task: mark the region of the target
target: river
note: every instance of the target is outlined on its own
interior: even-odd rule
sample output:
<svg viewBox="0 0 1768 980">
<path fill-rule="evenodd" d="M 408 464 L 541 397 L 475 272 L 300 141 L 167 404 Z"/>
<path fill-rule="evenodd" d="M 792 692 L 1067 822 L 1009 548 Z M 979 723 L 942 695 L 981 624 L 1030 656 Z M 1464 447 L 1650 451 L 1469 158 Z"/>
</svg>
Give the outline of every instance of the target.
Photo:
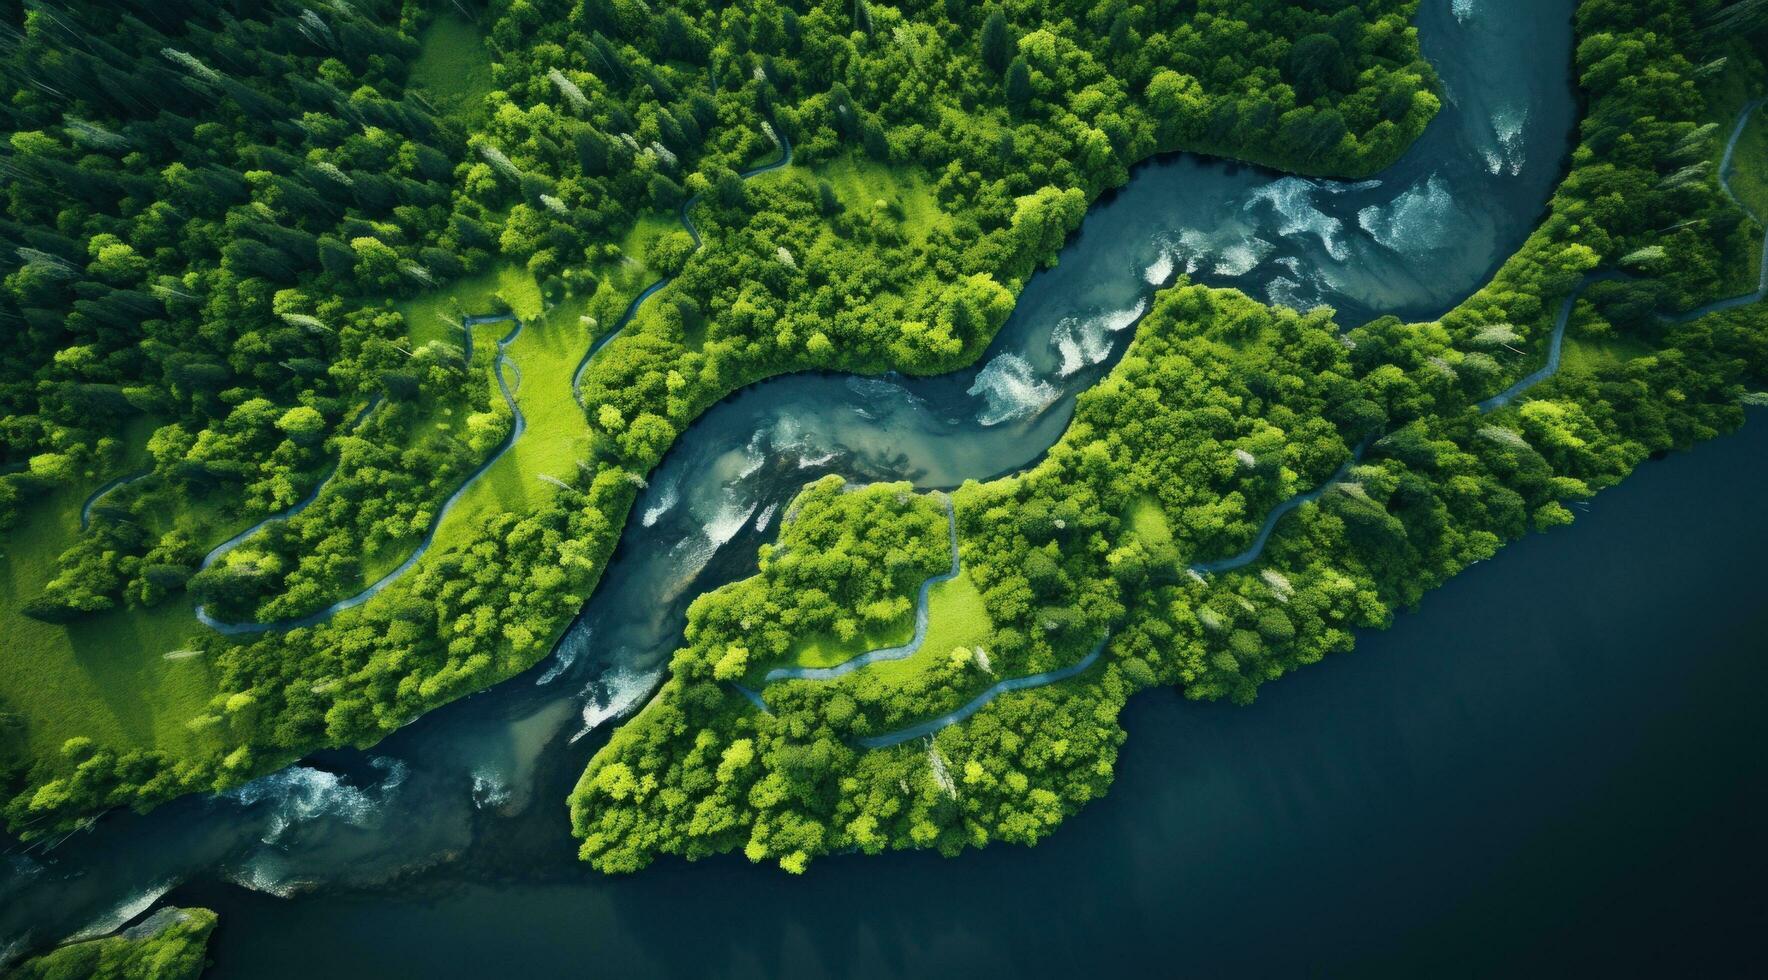
<svg viewBox="0 0 1768 980">
<path fill-rule="evenodd" d="M 630 881 L 604 881 L 577 868 L 562 799 L 612 719 L 653 689 L 693 596 L 753 571 L 755 545 L 772 537 L 779 508 L 807 480 L 827 472 L 943 487 L 1024 467 L 1060 436 L 1076 394 L 1108 371 L 1155 288 L 1180 272 L 1277 302 L 1333 305 L 1347 324 L 1387 311 L 1417 319 L 1441 314 L 1476 289 L 1533 228 L 1562 169 L 1576 110 L 1569 83 L 1570 0 L 1425 0 L 1420 39 L 1446 85 L 1445 109 L 1410 152 L 1371 182 L 1310 181 L 1180 154 L 1138 168 L 1129 184 L 1094 207 L 1055 268 L 1032 278 L 1002 334 L 973 369 L 934 379 L 791 376 L 747 388 L 697 421 L 652 476 L 601 587 L 552 656 L 529 673 L 421 719 L 368 752 L 327 752 L 223 797 L 179 800 L 145 817 L 115 814 L 46 857 L 14 848 L 0 886 L 0 942 L 42 942 L 147 909 L 156 895 L 211 905 L 224 916 L 216 952 L 222 975 L 463 971 L 474 964 L 541 971 L 653 966 L 773 973 L 851 955 L 859 971 L 886 972 L 967 961 L 1049 966 L 1112 953 L 1105 939 L 1053 959 L 1032 954 L 1075 933 L 1024 928 L 1007 911 L 1073 918 L 1080 888 L 1097 889 L 1083 921 L 1102 934 L 1143 923 L 1116 956 L 1141 955 L 1187 913 L 1259 898 L 1291 914 L 1246 913 L 1264 929 L 1313 931 L 1317 920 L 1394 910 L 1326 897 L 1305 911 L 1292 905 L 1307 889 L 1253 875 L 1318 822 L 1317 849 L 1347 851 L 1329 828 L 1363 841 L 1356 818 L 1441 824 L 1440 800 L 1428 793 L 1339 800 L 1329 791 L 1365 778 L 1316 756 L 1322 785 L 1268 786 L 1275 762 L 1250 750 L 1301 733 L 1328 745 L 1337 725 L 1355 764 L 1374 749 L 1368 728 L 1411 665 L 1447 657 L 1433 680 L 1485 692 L 1447 719 L 1418 717 L 1411 769 L 1468 758 L 1510 728 L 1465 736 L 1470 721 L 1515 722 L 1527 698 L 1482 671 L 1522 639 L 1502 635 L 1514 617 L 1433 613 L 1486 577 L 1542 587 L 1526 557 L 1561 541 L 1594 541 L 1586 525 L 1517 546 L 1453 583 L 1390 635 L 1365 637 L 1358 652 L 1275 684 L 1254 709 L 1185 705 L 1158 693 L 1132 704 L 1121 785 L 1035 852 L 1000 847 L 950 863 L 918 856 L 824 862 L 802 883 L 733 861 L 661 866 Z M 1613 598 L 1624 563 L 1585 570 L 1554 613 L 1541 608 L 1542 629 L 1582 623 L 1568 599 L 1643 616 L 1652 603 Z M 1536 676 L 1541 688 L 1590 706 L 1591 724 L 1632 724 L 1634 701 L 1599 710 L 1589 677 Z M 1667 619 L 1747 614 L 1749 601 L 1710 607 L 1711 584 L 1659 609 Z M 1739 506 L 1735 525 L 1688 556 L 1746 558 L 1739 537 L 1762 520 Z M 1547 757 L 1573 752 L 1582 731 L 1553 728 L 1533 750 Z M 1548 802 L 1509 814 L 1543 832 L 1560 816 Z M 1644 512 L 1607 528 L 1620 541 L 1666 516 Z M 862 889 L 894 899 L 861 913 L 838 896 Z M 1404 634 L 1434 659 L 1382 656 Z M 1630 485 L 1597 498 L 1598 513 L 1641 493 Z M 1301 691 L 1334 683 L 1335 697 L 1312 708 Z M 1749 464 L 1716 445 L 1695 462 Z M 1663 646 L 1642 646 L 1619 660 L 1661 661 Z M 1708 499 L 1700 515 L 1715 522 L 1729 502 Z M 705 943 L 680 943 L 680 929 L 704 929 Z M 1159 878 L 1130 873 L 1130 864 L 1167 869 Z M 1258 794 L 1279 810 L 1254 819 Z M 1726 647 L 1695 647 L 1723 661 Z"/>
<path fill-rule="evenodd" d="M 1744 975 L 1762 933 L 1768 854 L 1758 823 L 1768 801 L 1767 661 L 1759 557 L 1768 547 L 1768 520 L 1755 489 L 1768 481 L 1768 413 L 1758 411 L 1743 432 L 1645 466 L 1625 483 L 1598 496 L 1575 525 L 1523 540 L 1432 593 L 1388 632 L 1362 635 L 1357 649 L 1268 686 L 1252 707 L 1194 703 L 1160 692 L 1132 700 L 1116 786 L 1034 850 L 1000 845 L 953 860 L 925 854 L 824 858 L 801 879 L 731 857 L 690 864 L 669 859 L 630 879 L 570 868 L 563 810 L 548 802 L 545 841 L 511 841 L 480 875 L 432 874 L 397 890 L 283 900 L 211 882 L 173 897 L 222 909 L 215 978 L 519 975 L 810 976 L 1188 974 L 1476 974 Z M 551 880 L 523 871 L 550 861 Z"/>
</svg>

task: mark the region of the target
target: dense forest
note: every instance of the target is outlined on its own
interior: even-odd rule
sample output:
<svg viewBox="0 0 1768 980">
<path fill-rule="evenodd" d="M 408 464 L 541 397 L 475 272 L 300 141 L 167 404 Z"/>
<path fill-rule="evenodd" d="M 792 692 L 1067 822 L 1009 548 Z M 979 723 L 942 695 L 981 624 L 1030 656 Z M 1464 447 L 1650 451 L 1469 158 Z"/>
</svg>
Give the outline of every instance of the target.
<svg viewBox="0 0 1768 980">
<path fill-rule="evenodd" d="M 36 0 L 7 8 L 10 142 L 6 228 L 20 264 L 8 278 L 1 496 L 17 547 L 12 597 L 22 642 L 7 655 L 5 764 L 13 826 L 35 833 L 102 808 L 232 784 L 322 744 L 368 743 L 429 708 L 513 674 L 538 659 L 595 585 L 642 478 L 692 418 L 745 382 L 805 367 L 942 372 L 975 357 L 1008 314 L 1016 290 L 1132 163 L 1167 148 L 1209 149 L 1302 172 L 1365 174 L 1393 158 L 1436 112 L 1433 83 L 1400 0 L 1338 9 L 1266 4 L 687 4 L 500 2 L 475 10 L 485 48 L 437 53 L 432 25 L 459 12 L 441 3 L 121 3 L 106 12 Z M 623 327 L 571 385 L 583 408 L 553 413 L 583 465 L 542 473 L 561 487 L 458 508 L 423 559 L 371 601 L 319 623 L 235 640 L 184 625 L 196 602 L 224 621 L 287 620 L 358 592 L 412 547 L 459 476 L 490 454 L 511 424 L 459 316 L 512 307 L 588 344 Z M 159 695 L 126 682 L 138 659 L 84 700 L 26 685 L 33 671 L 72 671 L 87 640 L 138 647 L 145 632 L 199 680 L 163 679 L 179 703 L 145 740 L 113 721 Z M 32 508 L 128 477 L 86 505 L 80 532 L 39 542 Z M 676 277 L 665 298 L 621 325 L 634 264 Z M 737 176 L 791 142 L 797 164 L 767 183 Z M 841 170 L 885 192 L 873 207 L 820 176 Z M 215 554 L 228 535 L 296 507 L 299 513 Z M 700 237 L 656 230 L 689 206 Z M 483 74 L 483 91 L 447 91 Z"/>
<path fill-rule="evenodd" d="M 1742 423 L 1741 402 L 1768 377 L 1768 318 L 1754 305 L 1689 319 L 1681 312 L 1754 287 L 1762 228 L 1723 193 L 1712 166 L 1740 104 L 1721 81 L 1732 57 L 1761 67 L 1686 3 L 1584 3 L 1578 15 L 1580 83 L 1590 103 L 1579 146 L 1547 220 L 1486 288 L 1436 323 L 1404 324 L 1391 317 L 1340 332 L 1325 309 L 1303 315 L 1184 282 L 1162 293 L 1112 375 L 1081 395 L 1070 429 L 1042 463 L 1023 474 L 956 493 L 966 571 L 980 597 L 980 613 L 955 601 L 933 610 L 973 620 L 960 646 L 923 649 L 910 671 L 867 668 L 833 680 L 784 680 L 747 697 L 719 667 L 736 644 L 757 652 L 745 621 L 794 618 L 799 591 L 764 550 L 761 576 L 701 599 L 663 691 L 593 759 L 571 800 L 584 858 L 607 871 L 634 871 L 662 852 L 694 857 L 734 850 L 797 872 L 820 853 L 914 847 L 953 852 L 993 840 L 1032 843 L 1109 785 L 1124 732 L 1115 720 L 1129 694 L 1154 685 L 1178 685 L 1192 698 L 1251 701 L 1262 683 L 1351 646 L 1356 628 L 1382 627 L 1431 588 L 1520 535 L 1571 521 L 1568 505 L 1618 481 L 1648 456 L 1707 438 Z M 1079 679 L 994 700 L 967 721 L 890 748 L 876 738 L 965 705 L 1003 679 L 1080 664 L 1102 642 L 1107 656 Z M 1562 304 L 1569 304 L 1568 342 L 1586 355 L 1516 401 L 1491 398 L 1540 363 Z M 1205 573 L 1216 560 L 1245 550 L 1277 503 L 1316 486 L 1325 492 L 1288 517 L 1255 562 Z M 835 586 L 866 605 L 904 594 L 857 551 Z M 805 497 L 820 523 L 896 522 L 858 506 L 859 495 Z M 796 651 L 777 642 L 760 646 L 789 663 Z M 795 553 L 793 528 L 785 527 L 779 547 Z"/>
<path fill-rule="evenodd" d="M 1414 0 L 1284 3 L 1255 0 L 753 3 L 123 0 L 107 5 L 0 0 L 8 99 L 0 347 L 0 500 L 8 648 L 0 653 L 0 777 L 12 829 L 41 835 L 105 809 L 231 786 L 322 746 L 371 743 L 426 711 L 537 663 L 595 588 L 644 479 L 694 418 L 744 385 L 792 370 L 941 373 L 974 361 L 1092 203 L 1155 153 L 1188 148 L 1305 174 L 1364 176 L 1394 159 L 1436 114 L 1440 97 L 1409 22 Z M 1723 193 L 1712 160 L 1738 107 L 1727 80 L 1762 73 L 1740 36 L 1761 26 L 1757 3 L 1590 0 L 1578 9 L 1578 73 L 1588 112 L 1570 171 L 1539 231 L 1483 291 L 1434 324 L 1382 319 L 1341 333 L 1327 310 L 1301 314 L 1183 282 L 1160 294 L 1123 361 L 1081 400 L 1064 439 L 1029 472 L 952 493 L 963 574 L 931 591 L 934 627 L 922 654 L 827 681 L 766 681 L 766 674 L 899 639 L 917 587 L 949 562 L 945 507 L 902 486 L 807 488 L 751 578 L 699 599 L 663 690 L 596 755 L 571 801 L 586 860 L 629 871 L 660 855 L 740 851 L 794 870 L 830 851 L 1034 841 L 1110 784 L 1124 699 L 1157 683 L 1244 703 L 1266 681 L 1336 650 L 1508 539 L 1570 520 L 1565 504 L 1617 481 L 1643 458 L 1738 425 L 1740 397 L 1768 372 L 1760 315 L 1747 309 L 1679 323 L 1665 317 L 1744 288 L 1762 229 Z M 863 741 L 960 707 L 1002 680 L 1073 665 L 1102 647 L 1102 661 L 1074 681 L 1013 693 L 929 740 L 865 750 Z M 1572 340 L 1601 353 L 1490 414 L 1474 408 L 1538 365 L 1560 305 L 1574 298 Z M 1258 562 L 1209 575 L 1196 566 L 1243 550 L 1278 503 L 1324 482 L 1354 457 L 1346 476 L 1286 520 Z M 670 282 L 634 315 L 630 304 L 651 275 Z M 197 625 L 197 608 L 245 630 L 233 636 Z M 535 451 L 504 454 L 524 421 Z M 467 317 L 513 312 L 520 332 Z"/>
</svg>

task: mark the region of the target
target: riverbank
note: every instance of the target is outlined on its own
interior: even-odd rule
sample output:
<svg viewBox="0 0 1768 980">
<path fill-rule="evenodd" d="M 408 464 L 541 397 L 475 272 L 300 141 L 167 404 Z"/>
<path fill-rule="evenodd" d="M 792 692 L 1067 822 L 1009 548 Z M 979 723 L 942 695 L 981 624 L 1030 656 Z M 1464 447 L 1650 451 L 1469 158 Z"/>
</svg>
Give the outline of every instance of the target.
<svg viewBox="0 0 1768 980">
<path fill-rule="evenodd" d="M 173 894 L 220 911 L 213 977 L 371 976 L 403 971 L 445 977 L 491 968 L 550 975 L 583 966 L 664 976 L 808 977 L 835 970 L 860 978 L 958 970 L 981 978 L 1166 969 L 1177 957 L 1199 973 L 1308 971 L 1386 976 L 1497 972 L 1746 973 L 1757 927 L 1755 897 L 1768 855 L 1750 816 L 1768 805 L 1768 773 L 1755 749 L 1768 735 L 1756 694 L 1768 686 L 1768 664 L 1757 654 L 1768 616 L 1755 597 L 1753 563 L 1768 543 L 1768 519 L 1748 489 L 1768 479 L 1768 417 L 1757 411 L 1742 432 L 1644 466 L 1571 527 L 1523 540 L 1446 584 L 1390 630 L 1359 637 L 1358 653 L 1297 674 L 1246 709 L 1152 694 L 1131 704 L 1117 787 L 1038 849 L 990 848 L 953 863 L 930 854 L 830 857 L 799 879 L 731 857 L 697 863 L 663 860 L 643 875 L 613 879 L 581 871 L 561 882 L 555 859 L 533 878 L 508 853 L 404 882 L 397 893 L 317 894 L 286 901 L 209 881 Z M 875 899 L 857 927 L 846 898 L 859 889 Z M 682 920 L 696 923 L 694 944 L 671 938 Z"/>
</svg>

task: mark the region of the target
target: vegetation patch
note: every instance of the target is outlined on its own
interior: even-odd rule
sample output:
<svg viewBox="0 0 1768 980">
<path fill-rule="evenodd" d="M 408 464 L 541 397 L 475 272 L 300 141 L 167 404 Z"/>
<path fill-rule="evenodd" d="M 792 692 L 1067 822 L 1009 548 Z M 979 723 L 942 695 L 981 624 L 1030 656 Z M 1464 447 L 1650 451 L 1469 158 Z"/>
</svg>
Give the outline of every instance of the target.
<svg viewBox="0 0 1768 980">
<path fill-rule="evenodd" d="M 137 925 L 110 936 L 67 944 L 18 964 L 6 974 L 10 980 L 194 980 L 207 966 L 206 947 L 218 916 L 206 909 L 162 908 Z"/>
<path fill-rule="evenodd" d="M 451 115 L 471 119 L 480 114 L 484 98 L 495 88 L 491 55 L 486 47 L 484 34 L 477 25 L 445 5 L 419 36 L 420 54 L 411 67 L 411 80 L 433 97 L 440 108 Z"/>
</svg>

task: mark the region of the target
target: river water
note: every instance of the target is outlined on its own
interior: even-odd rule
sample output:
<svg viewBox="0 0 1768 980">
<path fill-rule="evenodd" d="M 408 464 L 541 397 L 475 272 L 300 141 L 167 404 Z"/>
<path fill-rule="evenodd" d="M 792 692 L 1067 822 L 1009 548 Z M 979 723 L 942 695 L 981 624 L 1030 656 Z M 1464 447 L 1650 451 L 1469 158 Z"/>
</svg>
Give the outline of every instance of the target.
<svg viewBox="0 0 1768 980">
<path fill-rule="evenodd" d="M 1445 847 L 1443 802 L 1466 794 L 1424 791 L 1423 769 L 1452 762 L 1489 769 L 1487 814 L 1518 834 L 1547 833 L 1564 814 L 1527 784 L 1501 788 L 1509 734 L 1538 687 L 1541 758 L 1574 757 L 1589 726 L 1634 726 L 1642 691 L 1609 691 L 1608 675 L 1572 677 L 1562 661 L 1603 653 L 1649 674 L 1667 650 L 1643 624 L 1583 645 L 1581 607 L 1607 607 L 1628 564 L 1591 565 L 1562 549 L 1607 547 L 1595 535 L 1651 535 L 1664 516 L 1647 510 L 1520 545 L 1457 581 L 1390 635 L 1365 638 L 1359 652 L 1274 685 L 1254 709 L 1185 705 L 1158 693 L 1132 705 L 1122 785 L 1036 851 L 1000 848 L 949 863 L 918 856 L 824 862 L 803 882 L 731 861 L 661 866 L 629 881 L 604 881 L 577 868 L 562 799 L 614 716 L 642 702 L 679 637 L 685 605 L 697 594 L 752 571 L 755 545 L 772 537 L 779 508 L 802 483 L 826 472 L 942 487 L 1023 467 L 1060 436 L 1076 394 L 1108 371 L 1155 287 L 1181 272 L 1279 303 L 1333 305 L 1347 324 L 1387 311 L 1414 319 L 1436 315 L 1474 291 L 1535 225 L 1562 168 L 1576 109 L 1569 86 L 1570 0 L 1426 0 L 1418 21 L 1425 50 L 1445 81 L 1445 109 L 1410 153 L 1371 182 L 1308 181 L 1179 154 L 1137 169 L 1131 183 L 1095 207 L 1054 268 L 1033 278 L 1002 334 L 974 369 L 935 379 L 792 376 L 752 387 L 712 409 L 672 450 L 641 497 L 605 581 L 551 658 L 523 676 L 423 718 L 367 753 L 328 752 L 220 798 L 179 800 L 146 817 L 115 814 L 47 856 L 14 848 L 0 885 L 0 944 L 48 941 L 144 912 L 158 895 L 214 906 L 224 917 L 216 948 L 222 975 L 463 971 L 474 965 L 560 970 L 651 966 L 767 973 L 848 962 L 872 974 L 965 962 L 1051 967 L 1092 955 L 1130 965 L 1185 916 L 1238 908 L 1263 931 L 1319 933 L 1318 921 L 1421 915 L 1427 900 L 1378 902 L 1367 891 L 1296 907 L 1308 888 L 1275 879 L 1274 854 L 1317 859 L 1300 841 L 1342 857 L 1354 842 L 1395 844 L 1393 873 L 1417 884 L 1403 834 L 1362 832 L 1397 821 Z M 1720 543 L 1724 501 L 1702 496 L 1713 535 L 1682 535 L 1693 582 L 1748 553 L 1738 538 L 1763 522 L 1742 507 Z M 1535 633 L 1504 635 L 1516 617 L 1435 612 L 1486 579 L 1512 603 L 1542 599 Z M 1710 583 L 1661 600 L 1663 622 L 1702 617 L 1705 630 L 1749 612 Z M 1727 486 L 1759 486 L 1762 442 L 1752 457 L 1716 444 L 1694 462 L 1756 466 Z M 1299 748 L 1342 742 L 1349 756 L 1309 755 L 1310 769 L 1268 755 L 1303 734 Z M 1550 633 L 1567 641 L 1559 661 L 1507 659 Z M 1460 707 L 1443 718 L 1388 699 L 1452 695 Z M 1024 923 L 1058 915 L 1102 934 L 1027 928 Z M 1576 578 L 1531 572 L 1529 562 L 1579 562 Z M 1629 485 L 1598 498 L 1598 513 L 1646 493 Z M 1720 664 L 1732 648 L 1712 638 L 1688 648 Z M 1505 687 L 1504 663 L 1545 672 Z M 1383 655 L 1403 635 L 1430 655 Z M 1379 735 L 1398 739 L 1392 758 L 1374 759 Z M 887 903 L 840 902 L 862 886 Z M 1653 603 L 1621 600 L 1629 615 L 1645 616 Z M 1439 909 L 1467 890 L 1437 887 Z M 1245 929 L 1248 956 L 1270 945 Z M 1436 665 L 1406 688 L 1415 664 Z"/>
<path fill-rule="evenodd" d="M 1768 413 L 1757 412 L 1743 432 L 1642 467 L 1628 482 L 1598 496 L 1576 525 L 1526 539 L 1450 581 L 1387 632 L 1362 636 L 1357 649 L 1270 685 L 1252 707 L 1190 703 L 1171 693 L 1138 696 L 1123 719 L 1130 733 L 1114 788 L 1034 849 L 998 846 L 950 860 L 923 853 L 822 859 L 801 879 L 731 857 L 691 864 L 667 860 L 636 876 L 614 880 L 567 867 L 551 881 L 524 874 L 523 863 L 569 859 L 562 809 L 549 805 L 547 841 L 509 844 L 510 878 L 434 875 L 397 891 L 280 900 L 230 887 L 193 887 L 175 897 L 222 908 L 215 977 L 558 975 L 802 976 L 1187 974 L 1488 974 L 1746 975 L 1736 958 L 1760 946 L 1768 854 L 1758 823 L 1768 801 L 1768 714 L 1759 709 L 1768 684 L 1768 606 L 1761 603 L 1760 566 L 1768 531 L 1757 488 L 1768 482 Z"/>
</svg>

